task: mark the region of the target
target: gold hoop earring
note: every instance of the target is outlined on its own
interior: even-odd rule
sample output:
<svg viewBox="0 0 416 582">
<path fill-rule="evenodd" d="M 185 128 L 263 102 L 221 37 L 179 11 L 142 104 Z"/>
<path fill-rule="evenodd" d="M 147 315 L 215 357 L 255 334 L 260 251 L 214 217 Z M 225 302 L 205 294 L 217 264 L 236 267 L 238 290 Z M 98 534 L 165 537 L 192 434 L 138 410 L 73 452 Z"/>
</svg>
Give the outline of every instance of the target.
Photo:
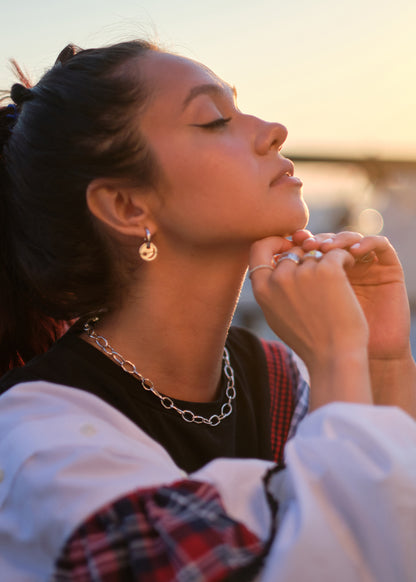
<svg viewBox="0 0 416 582">
<path fill-rule="evenodd" d="M 155 244 L 151 240 L 151 234 L 148 228 L 145 228 L 145 236 L 144 241 L 139 248 L 139 254 L 142 260 L 149 262 L 157 258 L 158 250 Z"/>
</svg>

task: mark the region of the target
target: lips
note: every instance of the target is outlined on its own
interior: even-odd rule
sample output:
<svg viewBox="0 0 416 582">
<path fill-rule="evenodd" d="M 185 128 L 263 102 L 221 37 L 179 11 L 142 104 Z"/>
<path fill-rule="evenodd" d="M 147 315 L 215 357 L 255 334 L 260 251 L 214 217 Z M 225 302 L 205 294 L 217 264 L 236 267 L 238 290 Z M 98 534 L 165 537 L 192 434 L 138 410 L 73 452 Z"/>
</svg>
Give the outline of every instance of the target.
<svg viewBox="0 0 416 582">
<path fill-rule="evenodd" d="M 286 175 L 292 177 L 294 174 L 294 165 L 290 160 L 286 159 L 285 158 L 283 166 L 280 168 L 279 172 L 275 175 L 270 184 L 272 186 L 277 182 L 284 176 Z"/>
<path fill-rule="evenodd" d="M 270 187 L 274 186 L 281 181 L 287 178 L 292 181 L 296 181 L 296 183 L 302 185 L 302 183 L 298 178 L 294 176 L 294 163 L 287 159 L 284 159 L 284 163 L 277 174 L 274 177 L 270 183 Z"/>
</svg>

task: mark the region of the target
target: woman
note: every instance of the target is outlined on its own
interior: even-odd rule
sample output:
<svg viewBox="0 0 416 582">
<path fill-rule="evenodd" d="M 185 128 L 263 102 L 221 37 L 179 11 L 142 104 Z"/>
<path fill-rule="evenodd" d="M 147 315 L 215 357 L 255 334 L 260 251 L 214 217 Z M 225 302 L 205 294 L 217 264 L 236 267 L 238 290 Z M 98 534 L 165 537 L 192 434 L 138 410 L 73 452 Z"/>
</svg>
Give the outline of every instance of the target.
<svg viewBox="0 0 416 582">
<path fill-rule="evenodd" d="M 277 154 L 286 136 L 285 127 L 238 113 L 232 89 L 201 65 L 141 43 L 126 43 L 98 51 L 83 51 L 55 67 L 31 90 L 16 86 L 11 93 L 21 111 L 5 148 L 5 167 L 10 177 L 3 231 L 9 233 L 5 259 L 11 284 L 3 288 L 6 326 L 1 352 L 9 364 L 41 352 L 55 330 L 54 321 L 80 318 L 81 329 L 69 334 L 49 353 L 22 370 L 16 369 L 2 380 L 4 389 L 24 380 L 42 379 L 90 391 L 119 409 L 164 446 L 185 471 L 195 470 L 218 455 L 280 459 L 296 406 L 301 406 L 294 419 L 305 414 L 306 388 L 288 352 L 279 346 L 262 344 L 244 331 L 228 330 L 247 265 L 250 246 L 257 239 L 274 234 L 288 234 L 303 226 L 308 218 L 299 180 L 293 176 L 293 163 Z M 270 441 L 270 391 L 267 364 L 277 389 L 272 396 L 273 415 L 281 417 Z M 125 360 L 147 379 L 145 385 L 120 369 Z M 109 362 L 113 348 L 119 354 L 117 366 Z M 228 334 L 231 368 L 224 349 Z M 157 394 L 145 389 L 154 385 Z"/>
<path fill-rule="evenodd" d="M 388 325 L 388 339 L 378 343 L 377 323 L 371 320 L 385 308 L 373 304 L 382 283 L 386 293 L 403 300 L 403 279 L 399 263 L 387 241 L 348 233 L 314 238 L 304 230 L 308 215 L 291 162 L 279 154 L 287 133 L 282 124 L 266 122 L 238 111 L 233 89 L 205 67 L 140 41 L 87 51 L 66 48 L 55 65 L 33 89 L 16 84 L 10 93 L 15 104 L 2 109 L 2 153 L 1 170 L 4 246 L 2 250 L 2 355 L 5 366 L 14 368 L 2 378 L 3 511 L 0 527 L 3 567 L 10 580 L 77 579 L 107 579 L 220 579 L 253 579 L 271 544 L 273 519 L 254 517 L 241 507 L 254 496 L 263 516 L 270 512 L 260 487 L 263 474 L 282 461 L 283 445 L 306 412 L 306 388 L 288 351 L 281 344 L 261 342 L 243 330 L 229 328 L 251 250 L 251 274 L 256 294 L 273 327 L 305 359 L 311 375 L 312 409 L 334 400 L 398 403 L 410 409 L 414 403 L 411 380 L 414 369 L 407 346 L 408 317 L 402 302 L 396 306 L 394 325 Z M 396 396 L 379 391 L 377 380 L 381 367 L 403 388 Z M 71 320 L 78 321 L 49 351 L 43 353 Z M 230 496 L 230 473 L 242 491 Z M 310 304 L 306 284 L 320 287 Z M 318 263 L 310 250 L 331 251 Z M 364 312 L 370 323 L 370 373 L 367 350 L 368 330 Z M 322 287 L 322 274 L 339 288 Z M 341 307 L 349 314 L 334 328 Z M 360 307 L 344 272 L 348 273 L 364 311 Z M 370 253 L 373 263 L 359 262 Z M 222 466 L 219 457 L 234 458 Z M 375 379 L 371 394 L 369 372 Z M 26 500 L 32 511 L 23 512 Z"/>
</svg>

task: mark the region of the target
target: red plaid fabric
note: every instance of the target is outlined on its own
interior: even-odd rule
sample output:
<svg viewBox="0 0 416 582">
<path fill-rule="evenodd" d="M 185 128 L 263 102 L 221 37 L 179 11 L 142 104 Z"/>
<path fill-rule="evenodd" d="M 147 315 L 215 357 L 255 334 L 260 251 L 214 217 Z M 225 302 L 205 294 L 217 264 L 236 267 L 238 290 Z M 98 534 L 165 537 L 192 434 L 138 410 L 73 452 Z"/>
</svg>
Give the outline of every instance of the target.
<svg viewBox="0 0 416 582">
<path fill-rule="evenodd" d="M 263 555 L 268 544 L 262 542 L 243 525 L 231 519 L 226 513 L 216 490 L 210 484 L 187 480 L 168 486 L 138 490 L 105 507 L 82 524 L 69 539 L 57 561 L 52 582 L 169 582 L 210 582 L 231 581 L 240 582 L 252 580 L 261 566 Z"/>
<path fill-rule="evenodd" d="M 287 349 L 284 345 L 277 342 L 268 342 L 261 339 L 266 358 L 269 376 L 270 394 L 271 441 L 273 460 L 280 465 L 283 461 L 284 444 L 286 443 L 296 403 L 296 393 L 299 382 L 299 372 Z"/>
</svg>

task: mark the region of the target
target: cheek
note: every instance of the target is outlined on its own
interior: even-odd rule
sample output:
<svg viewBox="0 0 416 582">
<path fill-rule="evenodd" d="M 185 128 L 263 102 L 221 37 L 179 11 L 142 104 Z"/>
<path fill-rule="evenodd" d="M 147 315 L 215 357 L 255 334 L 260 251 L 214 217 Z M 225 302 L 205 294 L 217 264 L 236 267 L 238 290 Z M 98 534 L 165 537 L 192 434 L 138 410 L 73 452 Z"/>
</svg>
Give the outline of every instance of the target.
<svg viewBox="0 0 416 582">
<path fill-rule="evenodd" d="M 165 141 L 158 150 L 158 158 L 164 175 L 163 200 L 163 208 L 160 223 L 171 232 L 175 231 L 178 236 L 185 236 L 185 232 L 205 238 L 225 225 L 233 225 L 238 217 L 247 222 L 255 215 L 261 212 L 264 201 L 264 185 L 261 180 L 260 166 L 250 153 L 249 148 L 244 144 L 216 143 L 209 147 L 194 142 L 190 144 L 184 140 L 171 140 L 168 148 Z"/>
<path fill-rule="evenodd" d="M 217 197 L 222 193 L 227 193 L 231 197 L 239 195 L 248 190 L 260 184 L 258 166 L 246 159 L 242 163 L 241 158 L 224 156 L 218 151 L 214 155 L 191 152 L 187 154 L 183 152 L 166 161 L 163 165 L 167 186 L 177 193 L 188 193 L 195 195 L 199 193 L 200 197 L 209 196 Z"/>
</svg>

